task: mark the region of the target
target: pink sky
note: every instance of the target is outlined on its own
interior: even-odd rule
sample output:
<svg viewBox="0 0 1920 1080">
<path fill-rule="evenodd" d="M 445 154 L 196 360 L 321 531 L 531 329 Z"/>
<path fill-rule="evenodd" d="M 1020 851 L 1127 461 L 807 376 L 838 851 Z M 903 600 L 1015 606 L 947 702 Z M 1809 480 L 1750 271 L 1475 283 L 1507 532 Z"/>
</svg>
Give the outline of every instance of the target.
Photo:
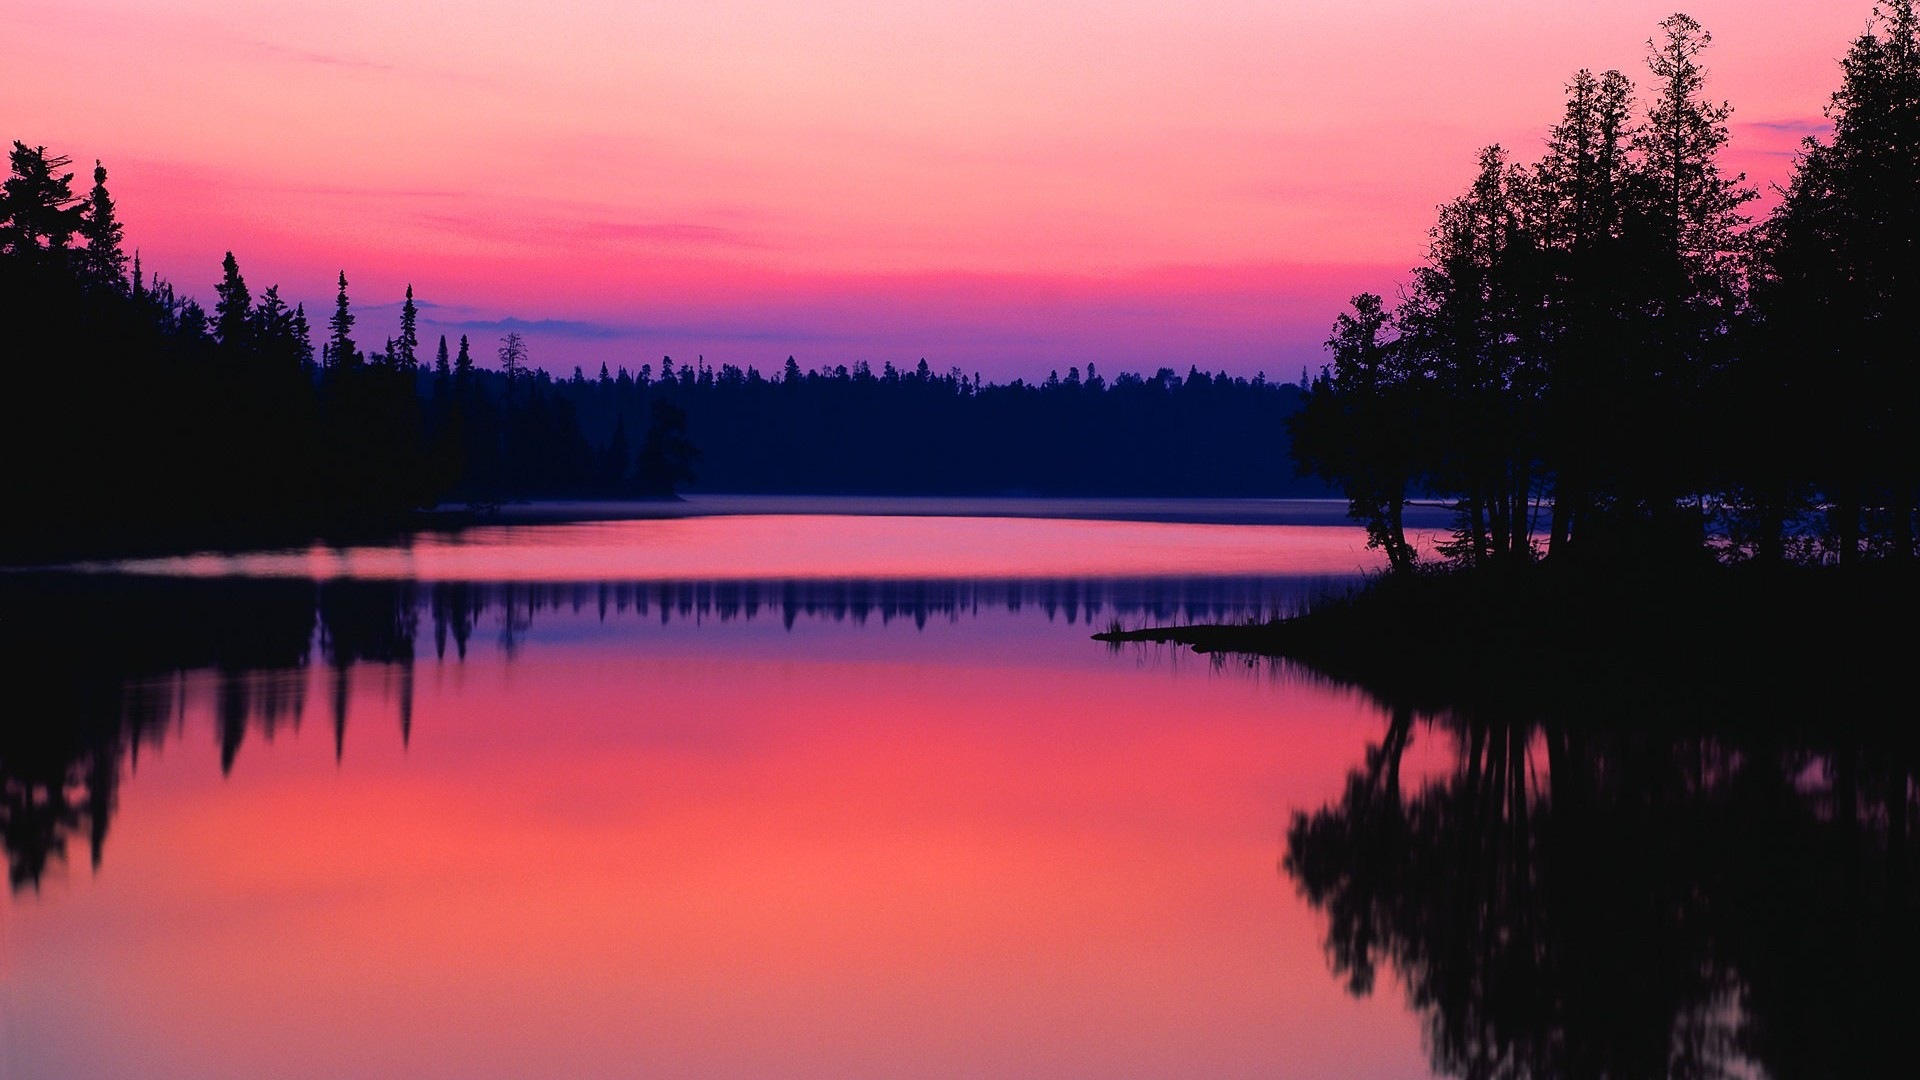
<svg viewBox="0 0 1920 1080">
<path fill-rule="evenodd" d="M 694 358 L 776 369 L 790 352 L 807 365 L 928 361 L 1004 380 L 1096 361 L 1105 371 L 1191 365 L 1288 378 L 1321 361 L 1319 343 L 1346 297 L 1361 288 L 1389 292 L 1421 255 L 1434 207 L 1465 187 L 1479 146 L 1497 141 L 1530 159 L 1561 109 L 1563 82 L 1580 66 L 1644 74 L 1645 42 L 1676 1 L 1578 4 L 1514 0 L 1035 2 L 638 3 L 631 0 L 342 0 L 322 5 L 233 0 L 69 0 L 1 7 L 0 136 L 104 163 L 146 266 L 207 301 L 228 248 L 251 282 L 324 308 L 340 268 L 350 277 L 364 346 L 392 333 L 399 293 L 411 281 L 435 332 L 470 333 L 489 362 L 505 319 L 525 321 L 535 363 L 553 370 Z M 1869 0 L 1716 0 L 1683 6 L 1713 34 L 1710 93 L 1736 106 L 1730 163 L 1763 185 L 1786 180 L 1799 136 L 1818 125 L 1846 44 L 1866 26 Z"/>
</svg>

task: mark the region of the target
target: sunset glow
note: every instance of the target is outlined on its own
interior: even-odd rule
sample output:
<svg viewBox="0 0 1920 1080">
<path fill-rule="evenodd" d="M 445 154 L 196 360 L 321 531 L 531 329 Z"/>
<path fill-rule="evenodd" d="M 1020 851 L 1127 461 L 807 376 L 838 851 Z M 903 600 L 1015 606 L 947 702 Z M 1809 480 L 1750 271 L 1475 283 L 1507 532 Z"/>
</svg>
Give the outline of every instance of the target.
<svg viewBox="0 0 1920 1080">
<path fill-rule="evenodd" d="M 484 360 L 504 327 L 519 325 L 547 369 L 692 359 L 776 369 L 792 353 L 805 365 L 918 360 L 1003 379 L 1098 362 L 1106 370 L 1199 366 L 1289 379 L 1311 362 L 1340 303 L 1359 288 L 1388 292 L 1420 256 L 1434 207 L 1465 187 L 1479 146 L 1497 141 L 1530 159 L 1561 108 L 1561 84 L 1580 66 L 1644 75 L 1644 44 L 1673 1 L 1571 6 L 1505 2 L 1102 4 L 639 4 L 594 0 L 265 5 L 234 0 L 78 0 L 0 9 L 10 59 L 0 72 L 7 136 L 105 165 L 145 267 L 206 300 L 229 248 L 257 289 L 275 281 L 312 310 L 329 302 L 335 272 L 347 270 L 367 344 L 389 334 L 402 288 L 414 284 L 428 333 L 473 334 Z M 1864 27 L 1869 4 L 1718 0 L 1685 5 L 1712 33 L 1710 94 L 1735 104 L 1730 163 L 1763 185 L 1785 181 L 1798 139 L 1819 129 L 1846 42 Z"/>
<path fill-rule="evenodd" d="M 515 661 L 483 645 L 466 660 L 420 664 L 410 747 L 397 736 L 397 670 L 355 667 L 345 757 L 335 765 L 324 716 L 332 673 L 314 673 L 300 729 L 248 740 L 228 778 L 205 750 L 216 723 L 213 679 L 189 679 L 182 741 L 140 761 L 99 875 L 74 866 L 55 903 L 16 904 L 10 977 L 22 980 L 14 1061 L 30 1075 L 256 1076 L 294 1060 L 313 1075 L 1066 1076 L 1270 1075 L 1279 1064 L 1311 1075 L 1407 1076 L 1419 1069 L 1418 1029 L 1393 994 L 1353 1001 L 1327 981 L 1315 917 L 1275 866 L 1288 811 L 1329 799 L 1379 725 L 1374 708 L 1354 694 L 1189 663 L 1110 656 L 1075 635 L 1021 633 L 1017 649 L 970 628 L 690 628 L 544 612 L 534 622 L 571 646 L 533 645 Z M 1002 612 L 983 623 L 1004 632 L 1021 621 Z M 98 1023 L 129 1038 L 91 1038 Z"/>
</svg>

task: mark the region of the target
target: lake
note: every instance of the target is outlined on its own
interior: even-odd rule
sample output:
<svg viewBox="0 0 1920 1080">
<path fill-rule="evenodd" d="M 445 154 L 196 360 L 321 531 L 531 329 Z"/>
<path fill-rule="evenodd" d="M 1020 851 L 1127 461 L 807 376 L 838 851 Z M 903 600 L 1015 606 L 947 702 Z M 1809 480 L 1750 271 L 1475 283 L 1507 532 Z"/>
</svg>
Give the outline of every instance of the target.
<svg viewBox="0 0 1920 1080">
<path fill-rule="evenodd" d="M 1558 729 L 1413 714 L 1289 665 L 1092 642 L 1106 627 L 1266 618 L 1353 583 L 1380 560 L 1319 506 L 1054 506 L 1051 516 L 981 516 L 979 506 L 780 504 L 734 501 L 643 520 L 489 525 L 388 546 L 199 555 L 4 575 L 6 664 L 16 703 L 5 732 L 5 1077 L 691 1076 L 1410 1077 L 1506 1059 L 1520 1076 L 1566 1074 L 1568 986 L 1657 998 L 1595 1060 L 1633 1076 L 1683 1036 L 1740 1031 L 1754 1004 L 1710 962 L 1699 986 L 1662 997 L 1637 964 L 1665 964 L 1668 922 L 1623 915 L 1678 884 L 1593 869 L 1575 914 L 1525 901 L 1507 926 L 1512 849 L 1489 857 L 1489 892 L 1461 891 L 1490 847 L 1457 825 L 1490 811 L 1496 838 L 1547 816 L 1543 773 Z M 1529 928 L 1611 922 L 1647 938 L 1542 945 Z M 1481 936 L 1531 949 L 1504 981 L 1488 973 Z M 1555 1016 L 1514 1018 L 1487 986 L 1555 1006 Z M 1584 735 L 1573 757 L 1619 762 L 1618 746 Z M 1657 757 L 1703 753 L 1698 737 Z"/>
</svg>

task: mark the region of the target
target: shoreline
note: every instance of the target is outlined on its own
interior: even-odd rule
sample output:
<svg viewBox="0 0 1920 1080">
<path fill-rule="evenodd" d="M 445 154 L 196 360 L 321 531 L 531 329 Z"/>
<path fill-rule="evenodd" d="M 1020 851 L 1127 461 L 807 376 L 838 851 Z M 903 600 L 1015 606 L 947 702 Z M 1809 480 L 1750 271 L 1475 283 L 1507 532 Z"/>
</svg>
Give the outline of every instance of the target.
<svg viewBox="0 0 1920 1080">
<path fill-rule="evenodd" d="M 1329 598 L 1290 618 L 1250 624 L 1197 624 L 1115 629 L 1092 636 L 1111 645 L 1171 643 L 1204 654 L 1284 659 L 1393 703 L 1435 712 L 1463 708 L 1518 716 L 1553 712 L 1610 724 L 1643 713 L 1688 714 L 1712 723 L 1799 714 L 1821 723 L 1888 723 L 1874 715 L 1905 716 L 1912 690 L 1903 683 L 1915 649 L 1912 615 L 1920 601 L 1920 568 L 1889 562 L 1850 567 L 1766 567 L 1713 565 L 1676 569 L 1569 570 L 1539 566 L 1373 578 L 1352 593 Z"/>
</svg>

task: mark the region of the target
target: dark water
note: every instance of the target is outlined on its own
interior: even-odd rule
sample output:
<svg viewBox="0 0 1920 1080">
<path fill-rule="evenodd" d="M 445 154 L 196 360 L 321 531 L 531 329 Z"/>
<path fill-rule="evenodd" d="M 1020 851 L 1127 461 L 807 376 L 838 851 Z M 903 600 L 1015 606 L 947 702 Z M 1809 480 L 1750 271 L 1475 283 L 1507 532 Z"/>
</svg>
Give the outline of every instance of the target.
<svg viewBox="0 0 1920 1080">
<path fill-rule="evenodd" d="M 206 557 L 0 579 L 10 706 L 0 744 L 11 896 L 5 907 L 5 1076 L 950 1076 L 1869 1075 L 1904 1056 L 1913 953 L 1912 746 L 1861 732 L 1838 742 L 1770 722 L 1736 738 L 1722 725 L 1601 725 L 1551 709 L 1525 717 L 1417 714 L 1284 666 L 1097 645 L 1087 635 L 1108 625 L 1249 618 L 1291 609 L 1373 563 L 1354 531 L 1339 526 L 785 515 L 483 529 L 397 548 Z"/>
</svg>

